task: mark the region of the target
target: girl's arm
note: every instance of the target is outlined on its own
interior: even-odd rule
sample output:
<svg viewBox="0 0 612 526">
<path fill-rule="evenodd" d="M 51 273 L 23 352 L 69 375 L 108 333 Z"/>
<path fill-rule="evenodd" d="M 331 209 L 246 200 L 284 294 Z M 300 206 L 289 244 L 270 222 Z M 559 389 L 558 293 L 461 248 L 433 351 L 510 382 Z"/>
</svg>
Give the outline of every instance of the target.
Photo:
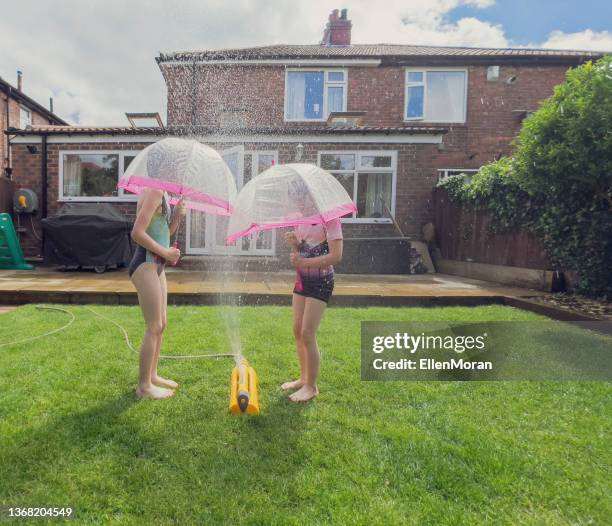
<svg viewBox="0 0 612 526">
<path fill-rule="evenodd" d="M 170 235 L 172 236 L 176 231 L 181 221 L 186 214 L 186 208 L 182 197 L 175 206 L 174 211 L 172 215 L 171 223 L 169 226 Z"/>
<path fill-rule="evenodd" d="M 302 258 L 293 251 L 290 256 L 291 262 L 295 268 L 325 268 L 331 265 L 336 265 L 340 263 L 342 259 L 343 247 L 343 239 L 328 240 L 329 249 L 329 253 L 325 255 L 312 258 Z"/>
<path fill-rule="evenodd" d="M 173 255 L 170 253 L 168 248 L 162 246 L 149 236 L 146 231 L 156 210 L 160 206 L 163 195 L 163 191 L 154 189 L 145 189 L 141 198 L 142 199 L 141 206 L 132 229 L 131 234 L 132 239 L 138 244 L 150 252 L 154 253 L 163 258 L 169 260 L 173 260 Z"/>
</svg>

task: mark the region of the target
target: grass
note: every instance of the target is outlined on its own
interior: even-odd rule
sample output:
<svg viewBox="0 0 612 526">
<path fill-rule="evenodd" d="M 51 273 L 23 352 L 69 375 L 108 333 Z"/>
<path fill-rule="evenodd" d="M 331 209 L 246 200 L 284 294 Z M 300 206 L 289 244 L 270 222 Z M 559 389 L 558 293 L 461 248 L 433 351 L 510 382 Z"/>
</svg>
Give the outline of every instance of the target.
<svg viewBox="0 0 612 526">
<path fill-rule="evenodd" d="M 328 309 L 319 337 L 323 354 L 320 397 L 310 405 L 291 405 L 278 390 L 278 385 L 296 372 L 288 307 L 244 307 L 239 311 L 244 352 L 259 373 L 263 415 L 255 418 L 236 418 L 227 413 L 230 359 L 163 362 L 161 371 L 182 384 L 174 399 L 162 402 L 135 402 L 133 394 L 138 357 L 126 349 L 119 330 L 79 306 L 70 307 L 78 319 L 68 330 L 30 344 L 0 348 L 0 505 L 73 506 L 80 524 L 387 524 L 604 524 L 610 516 L 610 384 L 600 382 L 501 382 L 445 383 L 360 382 L 360 320 L 535 320 L 539 316 L 506 307 L 411 309 Z M 228 340 L 217 309 L 210 307 L 170 307 L 165 349 L 167 353 L 228 352 Z M 66 322 L 66 316 L 25 307 L 0 315 L 0 343 L 42 333 Z M 94 309 L 124 324 L 135 341 L 141 337 L 142 323 L 137 307 L 98 307 Z"/>
</svg>

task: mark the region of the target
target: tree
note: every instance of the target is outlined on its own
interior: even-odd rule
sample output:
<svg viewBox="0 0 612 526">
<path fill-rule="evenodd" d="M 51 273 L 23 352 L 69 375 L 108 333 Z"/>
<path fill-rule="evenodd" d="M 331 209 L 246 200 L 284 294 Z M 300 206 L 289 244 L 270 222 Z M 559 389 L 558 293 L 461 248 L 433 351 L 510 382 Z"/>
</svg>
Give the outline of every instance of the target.
<svg viewBox="0 0 612 526">
<path fill-rule="evenodd" d="M 485 166 L 468 183 L 463 180 L 442 183 L 454 197 L 490 211 L 496 229 L 526 228 L 542 239 L 552 262 L 557 268 L 576 271 L 578 291 L 592 295 L 612 295 L 612 56 L 607 56 L 594 63 L 590 62 L 568 71 L 565 82 L 555 88 L 553 96 L 546 100 L 535 114 L 526 119 L 517 140 L 515 154 Z"/>
</svg>

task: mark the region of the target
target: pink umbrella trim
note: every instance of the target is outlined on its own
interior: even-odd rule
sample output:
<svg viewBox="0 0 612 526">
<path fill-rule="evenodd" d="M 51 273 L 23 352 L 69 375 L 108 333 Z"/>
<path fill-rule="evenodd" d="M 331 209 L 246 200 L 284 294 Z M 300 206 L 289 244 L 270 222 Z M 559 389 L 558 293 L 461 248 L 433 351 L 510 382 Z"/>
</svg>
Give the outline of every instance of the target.
<svg viewBox="0 0 612 526">
<path fill-rule="evenodd" d="M 265 224 L 252 224 L 246 229 L 228 236 L 225 241 L 226 245 L 231 245 L 240 238 L 256 231 L 264 231 L 295 226 L 302 224 L 321 224 L 357 211 L 355 204 L 351 202 L 332 209 L 324 213 L 289 221 Z"/>
<path fill-rule="evenodd" d="M 137 176 L 132 176 L 127 179 L 120 180 L 117 187 L 139 195 L 144 188 L 152 188 L 162 190 L 180 195 L 190 200 L 185 202 L 185 205 L 190 208 L 202 211 L 216 213 L 220 215 L 230 215 L 232 210 L 231 204 L 227 201 L 196 190 L 191 187 L 149 178 Z M 172 197 L 171 204 L 178 202 L 178 199 Z"/>
</svg>

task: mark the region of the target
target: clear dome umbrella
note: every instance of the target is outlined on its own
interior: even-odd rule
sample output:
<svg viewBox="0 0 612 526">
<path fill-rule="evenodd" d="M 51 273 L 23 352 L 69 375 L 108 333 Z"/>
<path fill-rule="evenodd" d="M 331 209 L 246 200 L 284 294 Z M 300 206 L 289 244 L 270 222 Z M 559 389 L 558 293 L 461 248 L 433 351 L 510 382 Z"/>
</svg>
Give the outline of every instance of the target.
<svg viewBox="0 0 612 526">
<path fill-rule="evenodd" d="M 217 151 L 197 141 L 178 138 L 165 138 L 143 149 L 133 160 L 121 178 L 117 186 L 133 193 L 140 194 L 146 187 L 162 190 L 174 195 L 170 199 L 170 204 L 176 204 L 181 196 L 185 200 L 185 207 L 217 215 L 230 215 L 236 194 L 235 181 L 230 170 Z"/>
<path fill-rule="evenodd" d="M 229 221 L 226 244 L 231 244 L 240 238 L 254 232 L 299 225 L 324 223 L 356 211 L 355 205 L 340 182 L 328 172 L 312 164 L 296 163 L 273 166 L 248 182 L 239 193 L 234 204 L 234 209 Z"/>
</svg>

